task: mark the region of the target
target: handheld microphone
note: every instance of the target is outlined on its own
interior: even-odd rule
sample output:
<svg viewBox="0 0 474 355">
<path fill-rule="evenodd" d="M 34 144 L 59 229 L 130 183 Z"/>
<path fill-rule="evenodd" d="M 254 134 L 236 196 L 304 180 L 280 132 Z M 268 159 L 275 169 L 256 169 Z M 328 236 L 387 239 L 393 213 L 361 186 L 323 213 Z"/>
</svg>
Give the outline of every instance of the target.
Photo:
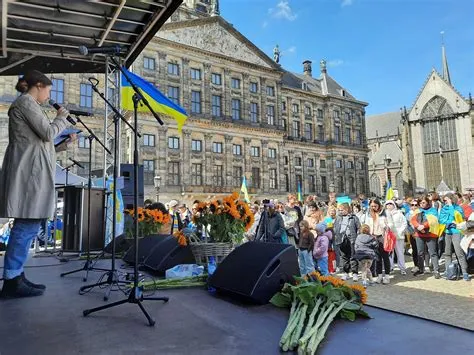
<svg viewBox="0 0 474 355">
<path fill-rule="evenodd" d="M 53 100 L 51 98 L 49 101 L 49 104 L 55 108 L 57 110 L 58 110 L 62 107 Z M 68 115 L 66 118 L 72 125 L 76 125 L 76 121 Z"/>
<path fill-rule="evenodd" d="M 80 54 L 85 55 L 97 53 L 102 54 L 121 54 L 123 49 L 121 46 L 117 45 L 116 46 L 106 47 L 93 47 L 79 46 L 78 49 Z"/>
<path fill-rule="evenodd" d="M 83 169 L 84 169 L 84 166 L 80 163 L 74 159 L 70 158 L 68 159 L 70 160 L 75 164 Z"/>
</svg>

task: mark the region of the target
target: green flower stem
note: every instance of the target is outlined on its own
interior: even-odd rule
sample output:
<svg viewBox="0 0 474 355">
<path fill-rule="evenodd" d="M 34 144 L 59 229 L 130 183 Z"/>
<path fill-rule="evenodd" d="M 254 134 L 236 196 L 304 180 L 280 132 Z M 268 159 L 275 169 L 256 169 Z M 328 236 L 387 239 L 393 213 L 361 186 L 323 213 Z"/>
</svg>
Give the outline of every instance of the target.
<svg viewBox="0 0 474 355">
<path fill-rule="evenodd" d="M 299 342 L 300 345 L 304 345 L 314 333 L 316 333 L 321 324 L 323 323 L 327 316 L 333 309 L 336 306 L 332 303 L 331 302 L 328 306 L 327 303 L 325 305 L 326 309 L 321 313 L 320 314 L 315 325 L 311 328 L 309 332 L 300 339 Z"/>
<path fill-rule="evenodd" d="M 319 332 L 315 332 L 312 338 L 309 343 L 307 350 L 307 354 L 315 354 L 318 347 L 321 342 L 322 341 L 329 326 L 337 315 L 344 307 L 350 301 L 345 301 L 330 314 L 322 326 L 319 330 Z"/>
<path fill-rule="evenodd" d="M 280 341 L 280 345 L 283 351 L 288 351 L 290 344 L 292 332 L 295 330 L 299 320 L 301 311 L 303 307 L 303 303 L 299 302 L 297 309 L 294 314 L 293 317 L 289 321 L 287 328 L 284 333 Z"/>
<path fill-rule="evenodd" d="M 286 340 L 291 327 L 296 318 L 295 315 L 300 304 L 297 299 L 294 299 L 292 303 L 289 319 L 286 327 L 282 336 L 280 340 L 280 347 L 282 347 Z"/>
<path fill-rule="evenodd" d="M 319 297 L 309 317 L 303 336 L 307 335 L 311 329 L 312 329 L 315 317 L 319 310 L 322 302 L 323 301 L 321 297 Z M 303 343 L 305 344 L 299 346 L 298 350 L 298 354 L 304 354 L 306 349 L 307 342 Z"/>
<path fill-rule="evenodd" d="M 298 324 L 295 331 L 291 337 L 290 346 L 290 350 L 292 350 L 298 345 L 298 341 L 301 335 L 305 322 L 305 321 L 307 314 L 308 305 L 306 303 L 302 308 L 301 312 L 300 317 L 298 321 Z"/>
</svg>

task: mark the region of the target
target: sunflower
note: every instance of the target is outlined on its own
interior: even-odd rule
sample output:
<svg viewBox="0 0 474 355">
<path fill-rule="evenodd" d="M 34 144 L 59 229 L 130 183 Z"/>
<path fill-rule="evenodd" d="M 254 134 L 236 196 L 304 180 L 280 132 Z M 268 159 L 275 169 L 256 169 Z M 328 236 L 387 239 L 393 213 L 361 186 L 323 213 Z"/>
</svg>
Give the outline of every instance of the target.
<svg viewBox="0 0 474 355">
<path fill-rule="evenodd" d="M 368 297 L 367 293 L 364 287 L 360 285 L 354 284 L 349 286 L 352 290 L 356 296 L 360 301 L 362 304 L 366 304 Z"/>
<path fill-rule="evenodd" d="M 187 239 L 183 232 L 181 231 L 177 231 L 179 232 L 175 232 L 173 235 L 177 240 L 178 244 L 183 247 L 187 245 Z"/>
<path fill-rule="evenodd" d="M 330 276 L 320 276 L 319 279 L 322 283 L 328 282 L 332 284 L 335 287 L 346 286 L 346 283 L 340 279 L 336 277 Z"/>
</svg>

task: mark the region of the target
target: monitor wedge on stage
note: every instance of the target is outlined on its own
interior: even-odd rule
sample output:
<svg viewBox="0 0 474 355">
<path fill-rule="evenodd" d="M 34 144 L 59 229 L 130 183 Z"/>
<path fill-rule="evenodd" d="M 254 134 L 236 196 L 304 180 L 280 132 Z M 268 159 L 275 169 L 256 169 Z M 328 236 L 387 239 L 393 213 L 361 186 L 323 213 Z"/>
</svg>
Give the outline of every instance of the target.
<svg viewBox="0 0 474 355">
<path fill-rule="evenodd" d="M 195 259 L 193 254 L 189 245 L 184 247 L 179 245 L 176 238 L 170 235 L 169 237 L 156 244 L 144 261 L 144 266 L 149 269 L 161 274 L 165 274 L 166 270 L 181 264 L 195 264 Z"/>
<path fill-rule="evenodd" d="M 143 238 L 139 239 L 138 246 L 138 265 L 142 265 L 145 260 L 153 249 L 160 243 L 165 239 L 170 237 L 170 235 L 151 235 Z M 128 251 L 124 254 L 123 260 L 129 264 L 134 264 L 135 251 L 135 247 L 133 244 Z"/>
<path fill-rule="evenodd" d="M 217 290 L 230 296 L 245 301 L 261 304 L 266 304 L 276 292 L 280 291 L 284 283 L 293 281 L 293 276 L 299 276 L 300 274 L 296 249 L 292 245 L 257 242 L 248 242 L 238 247 L 227 256 L 217 268 L 213 275 L 209 278 L 209 285 Z"/>
</svg>

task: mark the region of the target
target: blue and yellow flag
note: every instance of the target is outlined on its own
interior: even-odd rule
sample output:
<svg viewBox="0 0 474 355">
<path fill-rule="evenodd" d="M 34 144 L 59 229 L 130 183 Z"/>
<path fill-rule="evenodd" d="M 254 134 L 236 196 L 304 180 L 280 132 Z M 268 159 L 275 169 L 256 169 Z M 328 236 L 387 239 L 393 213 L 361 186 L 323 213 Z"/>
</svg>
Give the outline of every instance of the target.
<svg viewBox="0 0 474 355">
<path fill-rule="evenodd" d="M 242 182 L 241 188 L 240 191 L 244 194 L 244 198 L 245 202 L 249 203 L 250 201 L 250 199 L 248 193 L 246 181 L 246 177 L 244 175 Z"/>
<path fill-rule="evenodd" d="M 183 108 L 173 102 L 159 91 L 156 87 L 142 78 L 123 67 L 123 69 L 127 74 L 130 79 L 140 90 L 142 94 L 149 103 L 151 107 L 156 113 L 168 116 L 174 119 L 177 123 L 178 131 L 180 132 L 187 118 L 187 113 Z M 135 93 L 131 85 L 122 73 L 121 77 L 122 81 L 121 100 L 122 108 L 126 110 L 133 110 L 134 106 L 132 98 Z M 138 105 L 138 112 L 149 112 L 149 108 L 144 105 Z"/>
<path fill-rule="evenodd" d="M 303 202 L 303 199 L 301 186 L 301 182 L 298 182 L 298 188 L 297 197 L 298 201 Z"/>
<path fill-rule="evenodd" d="M 394 197 L 394 192 L 390 181 L 387 182 L 387 187 L 385 201 L 392 200 Z"/>
</svg>

